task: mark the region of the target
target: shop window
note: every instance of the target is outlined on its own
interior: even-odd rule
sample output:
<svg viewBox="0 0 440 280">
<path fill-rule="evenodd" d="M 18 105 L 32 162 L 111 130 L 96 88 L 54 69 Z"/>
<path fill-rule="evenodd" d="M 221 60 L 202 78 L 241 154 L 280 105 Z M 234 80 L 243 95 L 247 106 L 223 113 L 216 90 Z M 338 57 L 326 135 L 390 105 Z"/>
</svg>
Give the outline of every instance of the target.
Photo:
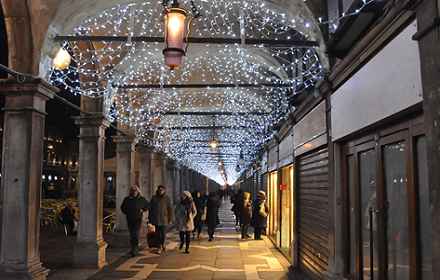
<svg viewBox="0 0 440 280">
<path fill-rule="evenodd" d="M 269 176 L 268 194 L 268 198 L 270 210 L 269 221 L 269 233 L 268 231 L 269 236 L 272 240 L 274 242 L 278 245 L 279 222 L 279 212 L 278 208 L 279 206 L 278 202 L 279 198 L 278 189 L 279 191 L 278 184 L 278 172 L 272 172 Z"/>
<path fill-rule="evenodd" d="M 294 166 L 289 166 L 282 169 L 281 182 L 282 186 L 281 197 L 281 244 L 281 250 L 290 258 L 291 254 L 293 237 L 293 220 L 294 214 L 293 209 L 293 205 L 294 173 Z"/>
<path fill-rule="evenodd" d="M 374 278 L 377 279 L 378 266 L 377 256 L 378 258 L 377 233 L 377 221 L 375 213 L 376 205 L 376 157 L 375 150 L 371 150 L 360 153 L 359 157 L 360 181 L 361 214 L 361 243 L 363 271 L 364 279 L 370 279 Z"/>
<path fill-rule="evenodd" d="M 405 151 L 406 153 L 406 146 L 404 142 L 397 143 L 383 146 L 383 155 L 385 178 L 384 178 L 387 201 L 386 202 L 388 212 L 386 216 L 387 241 L 388 247 L 388 280 L 402 280 L 409 279 L 409 244 L 408 207 L 408 202 L 406 185 L 407 181 Z"/>
</svg>

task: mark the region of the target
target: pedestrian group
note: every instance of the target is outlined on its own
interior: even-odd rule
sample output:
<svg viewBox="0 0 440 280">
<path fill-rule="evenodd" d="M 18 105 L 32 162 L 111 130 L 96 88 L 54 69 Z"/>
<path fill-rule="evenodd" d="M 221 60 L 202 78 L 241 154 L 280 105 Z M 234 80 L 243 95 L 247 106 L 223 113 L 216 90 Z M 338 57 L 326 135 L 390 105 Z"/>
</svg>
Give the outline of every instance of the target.
<svg viewBox="0 0 440 280">
<path fill-rule="evenodd" d="M 179 249 L 188 255 L 190 247 L 191 239 L 199 239 L 204 225 L 207 224 L 208 241 L 214 241 L 216 228 L 220 223 L 218 212 L 222 201 L 229 193 L 224 192 L 211 192 L 203 195 L 199 190 L 192 193 L 185 191 L 180 195 L 180 200 L 176 202 L 173 210 L 170 197 L 166 193 L 166 186 L 159 185 L 150 202 L 145 199 L 137 186 L 130 187 L 129 195 L 124 199 L 120 209 L 126 216 L 130 236 L 131 256 L 139 255 L 139 238 L 144 222 L 147 233 L 148 246 L 158 254 L 166 252 L 166 239 L 167 231 L 172 224 L 179 233 L 180 241 Z M 251 225 L 254 229 L 254 239 L 261 240 L 261 236 L 266 233 L 267 219 L 269 212 L 264 191 L 259 191 L 256 200 L 252 203 L 250 193 L 239 190 L 235 193 L 230 194 L 230 200 L 233 205 L 232 210 L 235 216 L 237 231 L 241 231 L 241 239 L 247 239 L 251 237 L 248 232 Z"/>
</svg>

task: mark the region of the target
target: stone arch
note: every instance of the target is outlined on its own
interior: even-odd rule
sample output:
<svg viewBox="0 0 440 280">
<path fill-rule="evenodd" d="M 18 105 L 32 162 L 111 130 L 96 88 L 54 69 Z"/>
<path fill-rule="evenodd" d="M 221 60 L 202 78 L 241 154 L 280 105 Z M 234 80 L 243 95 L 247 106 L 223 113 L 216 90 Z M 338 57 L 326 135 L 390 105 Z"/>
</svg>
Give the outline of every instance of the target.
<svg viewBox="0 0 440 280">
<path fill-rule="evenodd" d="M 54 50 L 60 46 L 52 40 L 57 35 L 62 35 L 71 34 L 74 27 L 85 20 L 87 18 L 97 14 L 99 12 L 113 7 L 117 5 L 122 5 L 130 3 L 140 3 L 144 1 L 140 0 L 113 0 L 99 1 L 79 0 L 67 1 L 59 1 L 58 6 L 50 21 L 47 25 L 47 32 L 41 46 L 41 60 L 38 73 L 40 77 L 46 78 L 49 71 L 54 54 Z M 301 23 L 307 22 L 310 23 L 310 27 L 298 26 L 297 30 L 305 35 L 309 39 L 318 41 L 321 46 L 317 49 L 323 66 L 328 68 L 328 62 L 325 43 L 318 23 L 313 12 L 303 0 L 265 0 L 267 6 L 277 7 L 277 10 L 285 10 L 288 20 L 299 18 Z M 56 0 L 39 0 L 42 1 L 52 2 Z"/>
<path fill-rule="evenodd" d="M 6 25 L 7 41 L 9 53 L 8 54 L 8 63 L 11 68 L 18 71 L 35 75 L 38 75 L 38 71 L 40 62 L 40 54 L 44 39 L 49 25 L 59 5 L 57 0 L 39 0 L 35 1 L 19 0 L 0 0 L 1 2 Z"/>
</svg>

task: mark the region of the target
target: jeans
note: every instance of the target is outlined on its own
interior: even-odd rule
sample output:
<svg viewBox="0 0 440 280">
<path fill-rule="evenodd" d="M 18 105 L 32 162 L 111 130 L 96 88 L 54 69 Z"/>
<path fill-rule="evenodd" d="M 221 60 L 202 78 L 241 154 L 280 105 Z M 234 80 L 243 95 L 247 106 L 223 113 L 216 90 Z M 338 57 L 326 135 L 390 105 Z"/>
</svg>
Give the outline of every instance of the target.
<svg viewBox="0 0 440 280">
<path fill-rule="evenodd" d="M 200 220 L 195 226 L 193 233 L 195 234 L 196 232 L 199 237 L 200 235 L 202 230 L 203 224 L 202 220 L 201 222 Z"/>
<path fill-rule="evenodd" d="M 185 243 L 186 246 L 186 251 L 188 251 L 190 244 L 191 236 L 191 232 L 189 231 L 181 231 L 179 232 L 180 240 L 180 249 L 182 248 Z"/>
<path fill-rule="evenodd" d="M 162 247 L 164 247 L 165 243 L 166 235 L 166 226 L 164 225 L 155 225 L 156 230 L 158 235 L 159 242 Z"/>
<path fill-rule="evenodd" d="M 128 224 L 128 226 L 130 237 L 131 252 L 135 254 L 137 254 L 137 253 L 139 249 L 139 237 L 141 225 L 142 222 L 140 221 L 138 222 L 136 222 Z"/>
<path fill-rule="evenodd" d="M 244 238 L 248 237 L 248 230 L 250 225 L 248 224 L 242 224 L 241 229 L 241 237 Z"/>
</svg>

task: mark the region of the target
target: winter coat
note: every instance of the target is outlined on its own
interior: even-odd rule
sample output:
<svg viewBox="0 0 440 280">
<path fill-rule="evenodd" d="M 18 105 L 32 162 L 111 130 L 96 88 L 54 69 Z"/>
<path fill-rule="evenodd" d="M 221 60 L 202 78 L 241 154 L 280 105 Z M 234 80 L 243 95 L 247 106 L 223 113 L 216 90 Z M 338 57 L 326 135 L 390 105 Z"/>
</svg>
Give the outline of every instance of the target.
<svg viewBox="0 0 440 280">
<path fill-rule="evenodd" d="M 194 219 L 195 226 L 196 225 L 203 221 L 201 221 L 202 216 L 205 210 L 207 197 L 205 196 L 201 196 L 198 198 L 195 196 L 193 196 L 194 201 L 197 211 L 197 213 Z"/>
<path fill-rule="evenodd" d="M 267 227 L 267 223 L 269 211 L 269 209 L 267 205 L 265 200 L 257 199 L 256 199 L 253 206 L 252 217 L 252 226 L 255 227 L 259 228 L 263 228 Z M 265 216 L 261 214 L 261 209 L 262 211 L 263 209 L 266 214 L 266 216 Z"/>
<path fill-rule="evenodd" d="M 243 193 L 242 191 L 238 191 L 234 196 L 232 200 L 233 207 L 231 209 L 236 216 L 239 216 L 241 212 L 242 209 Z"/>
<path fill-rule="evenodd" d="M 75 209 L 66 206 L 60 213 L 60 216 L 63 222 L 63 224 L 70 224 L 74 222 L 75 218 Z"/>
<path fill-rule="evenodd" d="M 170 198 L 165 194 L 161 196 L 156 193 L 152 198 L 150 203 L 149 220 L 153 225 L 160 226 L 168 225 L 172 222 L 173 218 L 173 211 Z"/>
<path fill-rule="evenodd" d="M 221 204 L 221 202 L 218 196 L 216 195 L 211 195 L 208 197 L 207 206 L 207 215 L 206 222 L 208 226 L 209 227 L 213 228 L 217 226 L 218 222 L 218 210 Z"/>
<path fill-rule="evenodd" d="M 188 214 L 187 211 L 187 207 L 181 202 L 176 205 L 175 210 L 175 219 L 176 223 L 175 223 L 177 231 L 193 231 L 194 229 L 194 219 L 197 213 L 197 210 L 195 204 L 191 199 L 188 203 L 190 203 L 190 209 Z"/>
<path fill-rule="evenodd" d="M 149 204 L 148 206 L 148 201 L 143 197 L 141 195 L 135 196 L 137 197 L 128 196 L 124 199 L 122 204 L 121 206 L 121 210 L 126 216 L 128 225 L 134 225 L 142 222 L 143 212 L 144 211 L 148 210 Z"/>
<path fill-rule="evenodd" d="M 240 220 L 241 224 L 243 224 L 247 225 L 251 223 L 252 211 L 252 205 L 250 199 L 250 193 L 246 192 L 243 195 L 242 206 L 240 216 Z"/>
</svg>

